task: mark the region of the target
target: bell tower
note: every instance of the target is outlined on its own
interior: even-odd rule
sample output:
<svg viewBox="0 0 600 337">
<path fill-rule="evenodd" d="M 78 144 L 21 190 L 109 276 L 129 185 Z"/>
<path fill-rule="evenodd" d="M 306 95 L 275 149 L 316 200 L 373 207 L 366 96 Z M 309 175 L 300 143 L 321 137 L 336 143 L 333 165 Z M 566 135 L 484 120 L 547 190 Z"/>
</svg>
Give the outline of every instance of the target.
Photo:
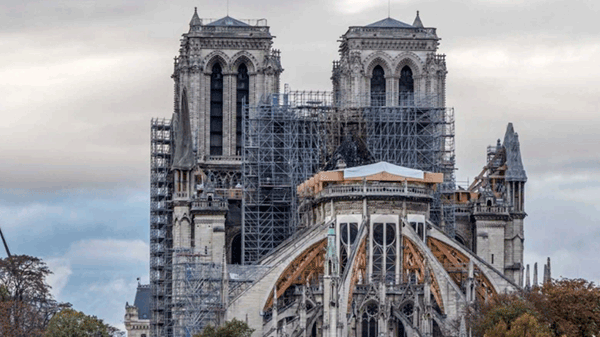
<svg viewBox="0 0 600 337">
<path fill-rule="evenodd" d="M 351 107 L 370 106 L 422 106 L 445 107 L 445 89 L 446 69 L 445 56 L 436 54 L 440 38 L 437 37 L 436 28 L 425 28 L 418 13 L 412 25 L 394 19 L 389 17 L 368 25 L 350 27 L 340 40 L 340 60 L 334 62 L 332 80 L 337 102 Z"/>
<path fill-rule="evenodd" d="M 236 260 L 233 245 L 240 245 L 242 184 L 241 177 L 243 142 L 243 124 L 244 106 L 256 104 L 267 94 L 279 92 L 281 71 L 280 51 L 272 49 L 273 39 L 266 19 L 254 20 L 240 20 L 227 16 L 217 20 L 200 18 L 196 8 L 189 25 L 189 31 L 182 36 L 178 55 L 175 59 L 173 75 L 174 85 L 175 115 L 180 115 L 182 106 L 187 107 L 190 129 L 190 150 L 193 154 L 193 166 L 190 170 L 190 197 L 195 198 L 204 195 L 208 186 L 215 195 L 223 199 L 228 206 L 224 228 L 227 260 L 230 264 Z"/>
<path fill-rule="evenodd" d="M 229 16 L 216 20 L 200 19 L 196 9 L 189 25 L 189 33 L 183 34 L 178 55 L 175 59 L 173 77 L 175 84 L 175 108 L 180 106 L 179 99 L 186 90 L 189 107 L 193 147 L 197 163 L 204 172 L 211 171 L 216 175 L 217 188 L 231 188 L 238 184 L 242 152 L 243 103 L 255 104 L 263 95 L 279 91 L 279 79 L 282 71 L 279 51 L 272 49 L 273 37 L 265 19 L 240 21 Z"/>
</svg>

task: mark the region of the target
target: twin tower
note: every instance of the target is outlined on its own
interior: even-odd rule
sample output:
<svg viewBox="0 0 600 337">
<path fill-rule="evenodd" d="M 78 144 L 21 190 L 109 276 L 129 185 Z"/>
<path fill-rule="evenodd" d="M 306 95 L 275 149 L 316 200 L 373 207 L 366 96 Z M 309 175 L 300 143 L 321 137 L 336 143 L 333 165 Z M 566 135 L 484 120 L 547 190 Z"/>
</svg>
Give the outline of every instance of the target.
<svg viewBox="0 0 600 337">
<path fill-rule="evenodd" d="M 279 50 L 273 49 L 273 37 L 265 19 L 244 22 L 228 16 L 218 20 L 201 19 L 195 10 L 188 33 L 183 34 L 172 77 L 174 81 L 174 119 L 152 121 L 150 277 L 152 296 L 151 336 L 183 336 L 188 331 L 199 331 L 207 322 L 218 323 L 229 315 L 246 317 L 267 336 L 286 328 L 268 292 L 295 298 L 290 284 L 301 290 L 310 280 L 272 274 L 271 262 L 305 243 L 295 234 L 310 232 L 343 215 L 393 214 L 395 223 L 385 224 L 396 237 L 394 255 L 352 246 L 363 257 L 365 277 L 348 276 L 346 296 L 328 302 L 342 303 L 350 313 L 353 295 L 365 300 L 359 319 L 351 326 L 329 327 L 330 335 L 353 328 L 357 335 L 370 336 L 371 328 L 407 336 L 417 335 L 406 331 L 421 331 L 429 337 L 434 326 L 430 317 L 422 322 L 415 318 L 391 326 L 393 318 L 373 318 L 362 312 L 375 305 L 359 292 L 380 283 L 384 293 L 387 280 L 400 288 L 418 265 L 424 276 L 433 260 L 440 260 L 440 274 L 460 297 L 471 298 L 465 285 L 478 277 L 482 295 L 523 286 L 524 185 L 527 179 L 521 158 L 518 136 L 510 123 L 503 141 L 488 148 L 488 160 L 481 174 L 467 190 L 455 186 L 454 129 L 453 111 L 446 108 L 446 57 L 437 53 L 439 41 L 435 28 L 425 28 L 418 14 L 411 25 L 388 17 L 369 25 L 350 27 L 340 40 L 340 59 L 333 62 L 331 94 L 316 96 L 295 92 L 280 92 L 283 69 Z M 297 188 L 321 171 L 332 172 L 378 162 L 438 174 L 435 182 L 427 180 L 427 202 L 420 203 L 409 191 L 405 177 L 403 188 L 382 189 L 385 181 L 362 182 L 379 192 L 371 205 L 344 192 L 333 220 L 334 202 L 309 208 L 310 201 L 300 200 Z M 418 210 L 420 227 L 413 226 L 418 244 L 410 261 L 400 233 L 404 222 L 413 225 L 406 212 L 407 206 Z M 446 303 L 438 284 L 423 276 L 411 310 L 406 309 L 408 317 L 418 308 L 431 306 L 430 287 L 439 293 L 438 303 Z M 377 281 L 370 273 L 381 256 L 393 257 L 395 277 Z M 268 300 L 257 312 L 236 304 L 255 299 L 242 297 L 250 289 Z M 315 334 L 330 323 L 318 314 L 312 323 L 307 321 L 295 328 L 307 330 L 310 324 Z M 403 203 L 404 213 L 393 201 L 396 193 L 411 195 Z M 443 269 L 451 265 L 463 271 L 458 277 L 445 275 Z M 338 238 L 346 223 L 336 223 L 330 234 Z M 276 288 L 261 286 L 261 282 L 279 278 Z M 338 245 L 338 239 L 317 237 L 324 244 Z M 447 315 L 458 317 L 460 305 L 453 305 Z M 283 271 L 295 270 L 293 265 L 280 264 Z M 323 250 L 305 250 L 318 257 Z M 377 237 L 362 233 L 372 241 L 377 245 Z M 437 239 L 428 239 L 428 233 L 437 233 Z M 377 305 L 397 305 L 385 300 Z M 273 307 L 272 317 L 265 308 Z"/>
</svg>

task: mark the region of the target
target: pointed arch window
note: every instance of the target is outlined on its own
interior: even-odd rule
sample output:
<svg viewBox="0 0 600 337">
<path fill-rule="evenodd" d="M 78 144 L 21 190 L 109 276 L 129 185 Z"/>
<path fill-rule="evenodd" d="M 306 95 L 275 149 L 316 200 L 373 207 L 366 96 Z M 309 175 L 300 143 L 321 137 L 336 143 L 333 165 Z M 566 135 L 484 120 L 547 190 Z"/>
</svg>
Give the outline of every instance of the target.
<svg viewBox="0 0 600 337">
<path fill-rule="evenodd" d="M 237 102 L 236 111 L 236 155 L 241 155 L 242 147 L 242 131 L 243 126 L 242 122 L 243 106 L 244 101 L 248 105 L 249 89 L 249 79 L 247 66 L 243 63 L 238 67 L 237 82 L 237 87 L 236 98 Z"/>
<path fill-rule="evenodd" d="M 395 270 L 396 250 L 395 248 L 396 232 L 394 223 L 373 223 L 373 277 L 384 277 L 386 281 L 393 282 L 395 277 Z"/>
<path fill-rule="evenodd" d="M 210 85 L 211 89 L 210 98 L 210 155 L 215 156 L 219 156 L 223 155 L 223 78 L 221 65 L 216 62 L 212 69 L 211 80 Z"/>
<path fill-rule="evenodd" d="M 371 106 L 385 106 L 386 88 L 385 74 L 383 68 L 378 64 L 373 70 L 371 80 Z"/>
<path fill-rule="evenodd" d="M 404 66 L 401 71 L 399 83 L 399 106 L 409 106 L 414 105 L 414 83 L 412 69 L 408 66 Z"/>
<path fill-rule="evenodd" d="M 377 305 L 371 302 L 365 309 L 361 317 L 362 323 L 362 334 L 361 332 L 362 337 L 378 337 L 379 333 L 378 332 L 378 314 L 379 314 Z"/>
</svg>

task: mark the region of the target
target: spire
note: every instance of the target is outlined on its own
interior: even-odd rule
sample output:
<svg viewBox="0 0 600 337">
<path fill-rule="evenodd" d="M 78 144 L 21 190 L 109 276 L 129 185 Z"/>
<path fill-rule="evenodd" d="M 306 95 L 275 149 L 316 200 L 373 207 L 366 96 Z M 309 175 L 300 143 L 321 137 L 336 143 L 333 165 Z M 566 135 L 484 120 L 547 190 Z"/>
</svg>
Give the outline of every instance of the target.
<svg viewBox="0 0 600 337">
<path fill-rule="evenodd" d="M 549 283 L 551 280 L 551 268 L 550 257 L 548 257 L 547 260 L 547 264 L 544 265 L 544 281 L 543 279 L 544 284 Z"/>
<path fill-rule="evenodd" d="M 538 276 L 537 269 L 537 263 L 538 262 L 534 263 L 533 280 L 533 287 L 537 287 L 538 285 L 537 274 Z"/>
<path fill-rule="evenodd" d="M 175 115 L 174 136 L 174 152 L 172 168 L 175 169 L 189 170 L 193 168 L 194 164 L 194 157 L 192 147 L 192 140 L 189 111 L 186 91 L 184 90 L 181 101 L 181 108 L 179 114 Z"/>
<path fill-rule="evenodd" d="M 527 176 L 523 166 L 520 150 L 520 145 L 518 137 L 518 134 L 514 131 L 513 124 L 509 122 L 505 135 L 503 145 L 505 149 L 506 153 L 506 162 L 507 166 L 506 179 L 508 181 L 518 181 L 527 182 Z"/>
<path fill-rule="evenodd" d="M 203 23 L 202 22 L 198 15 L 197 11 L 197 7 L 195 7 L 193 16 L 190 22 L 190 29 L 192 29 L 192 27 L 199 26 Z"/>
<path fill-rule="evenodd" d="M 531 265 L 527 264 L 526 271 L 526 285 L 525 283 L 526 289 L 530 289 L 531 286 L 530 281 L 530 266 Z"/>
<path fill-rule="evenodd" d="M 419 15 L 419 11 L 416 12 L 416 17 L 412 25 L 413 26 L 418 28 L 422 28 L 424 27 Z"/>
</svg>

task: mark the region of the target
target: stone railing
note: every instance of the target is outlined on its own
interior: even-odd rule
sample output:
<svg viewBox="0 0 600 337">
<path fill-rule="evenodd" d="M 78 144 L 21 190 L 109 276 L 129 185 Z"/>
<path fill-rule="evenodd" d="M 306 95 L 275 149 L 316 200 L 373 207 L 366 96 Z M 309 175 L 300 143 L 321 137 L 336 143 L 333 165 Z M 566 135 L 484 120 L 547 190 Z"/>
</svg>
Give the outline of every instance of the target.
<svg viewBox="0 0 600 337">
<path fill-rule="evenodd" d="M 209 162 L 239 162 L 242 160 L 242 156 L 213 156 L 207 155 L 209 156 L 204 156 L 204 161 Z"/>
<path fill-rule="evenodd" d="M 372 196 L 382 195 L 383 196 L 413 196 L 428 197 L 432 195 L 432 190 L 424 187 L 410 186 L 404 186 L 400 184 L 379 184 L 375 185 L 353 184 L 347 185 L 335 185 L 327 187 L 317 194 L 317 197 L 353 196 L 355 195 Z"/>
<path fill-rule="evenodd" d="M 173 195 L 173 199 L 176 200 L 184 200 L 189 198 L 189 193 L 187 192 L 174 192 Z"/>
<path fill-rule="evenodd" d="M 228 202 L 224 200 L 214 200 L 210 201 L 204 200 L 196 200 L 192 201 L 192 211 L 199 210 L 197 211 L 204 210 L 212 211 L 227 210 L 228 208 Z"/>
<path fill-rule="evenodd" d="M 509 206 L 486 206 L 476 205 L 474 211 L 474 213 L 496 214 L 508 214 L 509 210 Z"/>
<path fill-rule="evenodd" d="M 400 32 L 404 33 L 408 36 L 412 36 L 416 32 L 423 32 L 429 34 L 436 34 L 436 28 L 399 28 L 393 27 L 392 32 Z M 375 27 L 361 27 L 353 26 L 355 27 L 350 27 L 348 33 L 379 33 L 387 28 Z"/>
</svg>

